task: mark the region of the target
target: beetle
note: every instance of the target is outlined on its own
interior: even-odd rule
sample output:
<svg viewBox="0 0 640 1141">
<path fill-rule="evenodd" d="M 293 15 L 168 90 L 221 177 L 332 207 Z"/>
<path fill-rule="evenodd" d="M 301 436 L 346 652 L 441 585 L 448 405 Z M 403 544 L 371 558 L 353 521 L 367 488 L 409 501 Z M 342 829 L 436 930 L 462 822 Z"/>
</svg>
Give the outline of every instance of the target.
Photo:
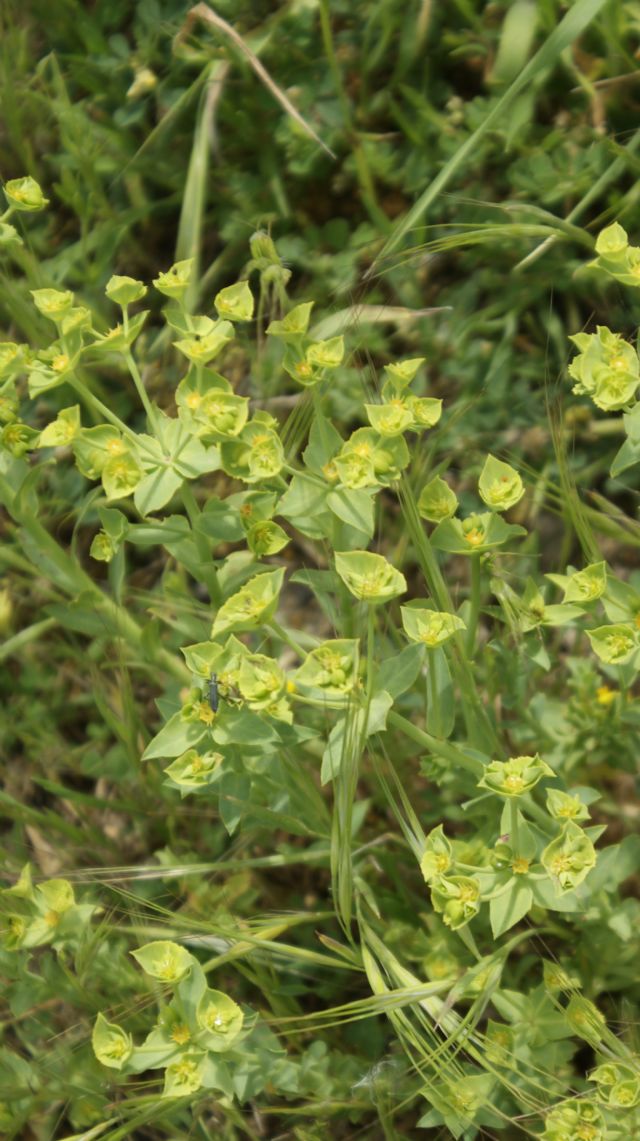
<svg viewBox="0 0 640 1141">
<path fill-rule="evenodd" d="M 219 705 L 219 697 L 217 675 L 212 673 L 209 680 L 208 687 L 208 695 L 210 707 L 213 713 L 217 713 Z"/>
</svg>

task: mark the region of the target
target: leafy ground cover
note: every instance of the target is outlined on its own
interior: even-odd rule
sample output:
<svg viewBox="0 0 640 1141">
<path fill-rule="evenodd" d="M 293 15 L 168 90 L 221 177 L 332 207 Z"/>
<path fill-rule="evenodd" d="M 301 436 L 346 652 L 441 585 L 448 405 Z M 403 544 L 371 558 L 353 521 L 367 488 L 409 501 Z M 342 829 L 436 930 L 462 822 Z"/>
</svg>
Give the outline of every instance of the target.
<svg viewBox="0 0 640 1141">
<path fill-rule="evenodd" d="M 101 1138 L 539 1137 L 549 1141 L 622 1141 L 639 1131 L 637 685 L 640 651 L 638 354 L 631 339 L 637 326 L 635 4 L 615 2 L 413 5 L 320 3 L 41 5 L 3 9 L 0 414 L 3 722 L 0 1125 L 9 1138 Z"/>
</svg>

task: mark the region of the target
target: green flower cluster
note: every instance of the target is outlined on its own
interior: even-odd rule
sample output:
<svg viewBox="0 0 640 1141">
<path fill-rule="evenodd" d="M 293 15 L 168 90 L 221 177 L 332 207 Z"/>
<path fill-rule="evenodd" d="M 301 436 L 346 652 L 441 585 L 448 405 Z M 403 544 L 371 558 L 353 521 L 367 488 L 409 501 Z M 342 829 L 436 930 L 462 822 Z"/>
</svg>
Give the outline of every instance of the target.
<svg viewBox="0 0 640 1141">
<path fill-rule="evenodd" d="M 435 911 L 440 914 L 445 925 L 452 930 L 457 930 L 466 925 L 480 910 L 480 883 L 476 877 L 453 874 L 454 866 L 454 859 L 452 846 L 440 825 L 428 834 L 420 866 L 424 877 L 431 889 L 431 900 Z"/>
<path fill-rule="evenodd" d="M 196 959 L 183 947 L 171 941 L 155 941 L 131 953 L 147 975 L 170 988 L 173 992 L 170 1001 L 163 1006 L 157 1024 L 139 1046 L 135 1046 L 131 1034 L 99 1013 L 93 1029 L 92 1044 L 95 1055 L 99 1062 L 126 1075 L 158 1068 L 164 1069 L 163 1097 L 168 1098 L 193 1094 L 202 1089 L 226 1090 L 225 1070 L 221 1070 L 217 1055 L 228 1055 L 246 1036 L 245 1013 L 229 996 L 208 986 L 204 972 Z"/>
<path fill-rule="evenodd" d="M 459 503 L 454 492 L 441 477 L 435 477 L 424 486 L 418 500 L 418 509 L 421 516 L 437 525 L 431 537 L 431 543 L 435 548 L 452 554 L 477 555 L 502 546 L 513 537 L 527 533 L 521 526 L 507 523 L 500 514 L 515 506 L 525 493 L 521 475 L 511 466 L 488 454 L 479 477 L 478 490 L 482 501 L 490 508 L 489 512 L 471 514 L 463 519 L 454 518 Z"/>
<path fill-rule="evenodd" d="M 606 327 L 598 326 L 595 334 L 578 333 L 570 338 L 579 350 L 579 354 L 569 364 L 569 373 L 576 382 L 572 392 L 590 396 L 596 406 L 602 410 L 610 412 L 628 407 L 632 401 L 640 384 L 640 362 L 636 350 L 619 335 L 613 333 Z"/>
<path fill-rule="evenodd" d="M 51 945 L 56 949 L 75 944 L 88 926 L 96 908 L 90 904 L 77 904 L 71 883 L 64 879 L 50 879 L 34 885 L 29 863 L 23 869 L 17 882 L 12 887 L 0 889 L 0 943 L 6 950 L 13 951 Z"/>
</svg>

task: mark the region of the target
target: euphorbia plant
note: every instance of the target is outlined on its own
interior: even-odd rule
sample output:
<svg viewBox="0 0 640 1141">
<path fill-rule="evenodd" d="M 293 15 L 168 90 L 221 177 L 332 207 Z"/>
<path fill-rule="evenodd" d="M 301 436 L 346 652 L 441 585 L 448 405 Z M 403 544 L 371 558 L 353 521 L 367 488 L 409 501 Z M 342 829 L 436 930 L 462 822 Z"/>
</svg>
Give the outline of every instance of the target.
<svg viewBox="0 0 640 1141">
<path fill-rule="evenodd" d="M 267 357 L 280 385 L 298 396 L 284 424 L 246 382 L 255 294 L 280 264 L 275 247 L 260 235 L 252 238 L 248 278 L 224 287 L 195 315 L 187 304 L 194 266 L 184 259 L 157 275 L 155 311 L 129 311 L 153 296 L 145 283 L 117 274 L 105 285 L 108 304 L 119 309 L 110 328 L 67 289 L 36 289 L 33 303 L 56 329 L 49 345 L 1 344 L 3 418 L 0 495 L 32 561 L 40 559 L 56 590 L 55 608 L 84 636 L 109 621 L 130 666 L 166 683 L 157 723 L 140 753 L 146 765 L 160 764 L 168 796 L 215 804 L 228 834 L 242 840 L 255 826 L 288 833 L 330 872 L 334 935 L 321 934 L 342 968 L 367 976 L 374 1010 L 384 1009 L 421 1082 L 409 1095 L 430 1105 L 423 1122 L 465 1136 L 508 1115 L 532 1115 L 549 1138 L 625 1113 L 634 1106 L 634 1059 L 577 981 L 561 999 L 531 964 L 520 995 L 510 963 L 537 934 L 563 942 L 571 918 L 586 916 L 606 929 L 617 884 L 610 868 L 629 857 L 624 842 L 595 851 L 605 826 L 588 822 L 598 791 L 576 782 L 540 716 L 516 718 L 488 695 L 490 655 L 504 654 L 498 688 L 506 694 L 519 675 L 532 700 L 548 662 L 543 638 L 547 628 L 566 628 L 628 690 L 640 660 L 639 595 L 600 559 L 546 576 L 564 595 L 555 603 L 540 574 L 513 582 L 515 559 L 530 551 L 522 475 L 492 454 L 445 478 L 434 431 L 446 407 L 425 392 L 422 357 L 388 362 L 373 397 L 362 401 L 360 423 L 341 426 L 331 414 L 331 398 L 349 349 L 342 335 L 320 338 L 311 325 L 312 301 L 287 306 L 266 325 Z M 303 1072 L 268 1060 L 283 1048 L 267 1025 L 206 977 L 214 968 L 176 938 L 153 939 L 134 952 L 159 1005 L 158 1019 L 139 1046 L 123 1018 L 101 1011 L 93 1029 L 93 1051 L 126 1091 L 133 1075 L 162 1067 L 166 1098 L 223 1095 L 228 1106 L 258 1097 L 268 1084 L 283 1096 L 304 1090 Z M 573 374 L 601 407 L 622 407 L 636 392 L 637 357 L 601 332 L 585 343 Z M 87 560 L 64 548 L 44 526 L 36 484 L 52 459 L 75 465 L 79 480 L 73 511 L 92 536 Z M 41 898 L 62 900 L 60 926 L 83 919 L 68 888 L 30 887 L 23 877 L 2 899 L 13 954 L 57 940 L 41 934 Z M 126 562 L 132 554 L 183 576 L 189 600 L 182 613 L 158 605 L 153 622 L 130 612 Z M 560 1100 L 573 1090 L 569 1042 L 580 1038 L 615 1055 L 623 1076 L 597 1080 L 607 1107 L 588 1113 Z M 413 899 L 401 923 L 422 917 L 406 947 L 385 939 L 393 908 L 379 877 L 396 874 L 386 847 L 390 834 L 400 848 Z M 567 1078 L 547 1092 L 535 1076 L 544 1060 L 525 1038 L 534 1011 L 549 1023 Z M 285 607 L 293 583 L 311 592 L 319 620 L 292 622 Z M 383 793 L 387 819 L 367 824 L 368 840 L 360 843 L 369 801 L 357 793 L 363 776 Z M 125 417 L 105 392 L 115 373 L 138 398 L 138 412 Z M 146 388 L 146 365 L 160 360 L 173 381 L 160 406 Z M 46 204 L 34 183 L 8 191 L 9 209 L 35 209 Z M 414 806 L 414 788 L 426 774 L 434 791 L 431 806 Z M 259 931 L 246 936 L 259 958 L 248 984 L 258 986 L 263 965 Z M 451 567 L 469 566 L 460 586 Z M 427 438 L 432 467 L 421 463 Z M 511 1052 L 495 1047 L 501 1033 Z M 305 946 L 301 961 L 317 961 Z"/>
</svg>

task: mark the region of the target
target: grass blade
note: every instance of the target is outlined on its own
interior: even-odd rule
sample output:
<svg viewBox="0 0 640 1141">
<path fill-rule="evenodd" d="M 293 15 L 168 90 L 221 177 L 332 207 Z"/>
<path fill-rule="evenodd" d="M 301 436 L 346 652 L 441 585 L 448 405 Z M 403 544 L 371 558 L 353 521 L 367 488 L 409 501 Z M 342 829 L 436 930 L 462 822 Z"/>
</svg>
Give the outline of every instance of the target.
<svg viewBox="0 0 640 1141">
<path fill-rule="evenodd" d="M 475 152 L 481 139 L 509 109 L 519 94 L 541 73 L 555 64 L 564 50 L 569 47 L 595 17 L 607 0 L 578 0 L 533 57 L 490 111 L 480 125 L 461 146 L 428 186 L 391 235 L 365 276 L 369 277 L 373 274 L 380 261 L 397 249 L 406 235 L 421 220 L 428 209 L 462 166 L 467 158 Z"/>
</svg>

